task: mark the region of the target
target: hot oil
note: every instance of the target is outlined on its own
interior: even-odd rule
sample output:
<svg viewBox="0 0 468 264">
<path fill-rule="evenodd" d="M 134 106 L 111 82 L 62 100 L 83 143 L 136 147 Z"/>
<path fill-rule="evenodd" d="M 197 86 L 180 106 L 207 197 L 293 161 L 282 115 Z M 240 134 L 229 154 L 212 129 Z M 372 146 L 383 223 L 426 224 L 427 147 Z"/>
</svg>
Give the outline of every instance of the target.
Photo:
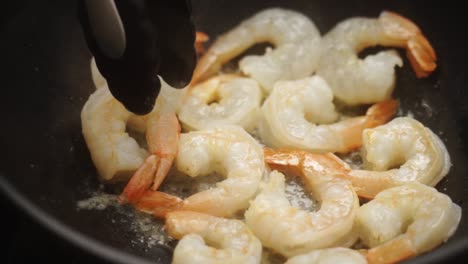
<svg viewBox="0 0 468 264">
<path fill-rule="evenodd" d="M 351 152 L 342 154 L 336 154 L 339 158 L 349 165 L 351 169 L 356 170 L 363 169 L 363 162 L 361 154 L 359 150 L 356 150 Z"/>
<path fill-rule="evenodd" d="M 133 247 L 142 248 L 147 251 L 156 246 L 161 246 L 173 248 L 176 243 L 164 230 L 164 221 L 160 219 L 156 219 L 152 215 L 136 211 L 131 206 L 119 204 L 118 195 L 122 190 L 121 186 L 101 186 L 98 191 L 87 191 L 90 198 L 84 199 L 77 202 L 77 210 L 100 210 L 98 211 L 110 210 L 108 215 L 112 216 L 109 222 L 116 227 L 117 230 L 121 228 L 129 230 L 136 235 L 130 242 Z M 195 193 L 206 190 L 215 186 L 215 184 L 223 179 L 221 175 L 214 173 L 206 176 L 193 178 L 173 170 L 170 173 L 159 190 L 181 198 L 185 198 Z"/>
<path fill-rule="evenodd" d="M 310 194 L 306 189 L 301 179 L 297 177 L 293 178 L 289 177 L 286 177 L 286 185 L 285 190 L 286 196 L 292 206 L 302 210 L 309 211 L 317 211 L 319 208 L 319 204 Z"/>
<path fill-rule="evenodd" d="M 164 227 L 164 220 L 155 219 L 152 215 L 139 212 L 128 206 L 124 206 L 119 203 L 116 195 L 122 191 L 121 187 L 114 188 L 106 186 L 95 192 L 90 192 L 90 198 L 78 202 L 77 206 L 79 210 L 114 210 L 117 214 L 112 213 L 111 224 L 116 226 L 117 231 L 120 227 L 129 229 L 134 233 L 138 235 L 129 242 L 134 246 L 148 250 L 156 246 L 162 246 L 170 248 L 174 248 L 177 242 L 166 234 Z M 181 198 L 185 198 L 195 193 L 206 190 L 215 186 L 217 182 L 221 181 L 225 178 L 216 173 L 206 176 L 193 178 L 183 174 L 173 169 L 160 188 L 161 191 L 177 196 Z M 308 211 L 317 211 L 321 205 L 309 194 L 300 178 L 296 178 L 286 177 L 286 196 L 293 207 Z M 363 163 L 359 150 L 344 154 L 337 154 L 344 161 L 353 169 L 363 169 Z M 264 248 L 262 259 L 262 264 L 271 264 L 284 263 L 286 258 L 268 249 Z M 364 114 L 366 108 L 361 107 L 353 108 L 348 108 L 338 104 L 337 108 L 345 118 Z M 143 133 L 128 129 L 129 134 L 137 140 L 142 146 L 146 145 Z M 417 115 L 420 111 L 431 112 L 430 107 L 424 100 L 413 110 Z M 400 108 L 396 116 L 414 116 L 413 111 L 405 110 Z M 357 249 L 365 247 L 358 241 L 352 248 Z M 253 133 L 254 138 L 263 146 L 260 138 L 257 133 Z M 243 219 L 243 212 L 241 212 L 233 218 Z"/>
<path fill-rule="evenodd" d="M 174 241 L 164 230 L 164 221 L 155 218 L 149 214 L 139 212 L 128 206 L 120 204 L 118 200 L 118 195 L 105 193 L 102 190 L 91 194 L 90 198 L 78 201 L 77 206 L 77 210 L 108 210 L 109 224 L 114 226 L 116 230 L 128 230 L 134 234 L 129 242 L 132 247 L 142 248 L 146 251 L 148 251 L 155 246 L 163 246 L 171 248 L 173 247 Z"/>
</svg>

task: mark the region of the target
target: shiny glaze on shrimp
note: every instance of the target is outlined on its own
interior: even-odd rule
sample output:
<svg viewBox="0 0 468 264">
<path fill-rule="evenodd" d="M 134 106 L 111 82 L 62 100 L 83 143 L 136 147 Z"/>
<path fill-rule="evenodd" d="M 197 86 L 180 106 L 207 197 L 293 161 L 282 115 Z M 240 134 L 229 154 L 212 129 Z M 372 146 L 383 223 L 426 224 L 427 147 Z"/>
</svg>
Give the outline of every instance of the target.
<svg viewBox="0 0 468 264">
<path fill-rule="evenodd" d="M 358 195 L 369 198 L 373 197 L 382 190 L 409 182 L 416 181 L 431 186 L 435 186 L 443 177 L 447 175 L 451 165 L 449 154 L 445 146 L 436 134 L 416 120 L 408 117 L 399 117 L 384 125 L 371 129 L 365 129 L 362 135 L 363 140 L 362 155 L 365 170 L 354 170 L 349 173 L 349 178 L 356 188 Z"/>
<path fill-rule="evenodd" d="M 291 258 L 286 261 L 285 264 L 366 264 L 368 263 L 365 257 L 357 251 L 347 248 L 337 247 L 339 248 L 332 248 L 313 250 L 305 254 L 299 255 Z"/>
<path fill-rule="evenodd" d="M 260 109 L 260 105 L 262 97 L 262 92 L 256 81 L 249 78 L 244 78 L 237 75 L 229 75 L 226 74 L 213 77 L 201 83 L 190 88 L 178 112 L 178 116 L 184 128 L 188 130 L 200 130 L 209 125 L 213 122 L 234 125 L 238 125 L 251 132 L 255 128 Z"/>
<path fill-rule="evenodd" d="M 409 59 L 418 77 L 428 76 L 436 67 L 436 55 L 429 42 L 413 22 L 395 13 L 383 11 L 377 19 L 373 18 L 356 17 L 347 19 L 338 24 L 323 37 L 323 44 L 324 50 L 316 73 L 326 79 L 337 98 L 346 104 L 353 105 L 379 102 L 390 98 L 395 82 L 395 75 L 394 66 L 403 66 L 403 61 L 395 50 L 384 51 L 368 56 L 364 59 L 359 59 L 357 55 L 359 51 L 371 46 L 380 45 L 387 47 L 398 47 L 405 48 Z"/>
<path fill-rule="evenodd" d="M 361 241 L 372 248 L 365 253 L 369 263 L 394 263 L 423 253 L 433 249 L 451 237 L 457 228 L 461 217 L 461 208 L 452 202 L 448 196 L 439 192 L 434 188 L 415 182 L 382 191 L 371 201 L 359 208 L 356 220 L 357 229 L 360 235 Z"/>
<path fill-rule="evenodd" d="M 177 169 L 191 177 L 197 177 L 207 175 L 215 172 L 227 177 L 222 181 L 217 183 L 215 187 L 194 194 L 183 200 L 173 196 L 159 192 L 146 192 L 137 205 L 139 209 L 153 214 L 157 217 L 164 217 L 168 212 L 176 210 L 187 210 L 200 212 L 222 217 L 230 217 L 239 211 L 248 207 L 250 199 L 255 195 L 264 171 L 263 152 L 261 147 L 251 136 L 238 126 L 219 125 L 203 130 L 181 134 L 179 145 L 179 151 L 176 161 Z"/>
<path fill-rule="evenodd" d="M 292 148 L 301 149 L 316 152 L 347 152 L 361 146 L 362 142 L 361 134 L 364 129 L 381 125 L 391 119 L 396 112 L 398 105 L 396 101 L 390 100 L 376 104 L 370 107 L 365 116 L 354 117 L 338 121 L 339 116 L 333 105 L 333 95 L 326 82 L 318 76 L 315 76 L 293 81 L 281 81 L 277 82 L 273 91 L 264 103 L 261 109 L 261 115 L 259 127 L 259 134 L 266 145 L 271 147 Z"/>
<path fill-rule="evenodd" d="M 114 98 L 105 83 L 101 83 L 102 86 L 91 95 L 83 107 L 81 114 L 81 118 L 82 132 L 93 162 L 97 169 L 100 179 L 105 182 L 113 182 L 127 180 L 135 171 L 148 155 L 147 151 L 139 145 L 137 141 L 126 132 L 127 125 L 134 128 L 138 128 L 138 126 L 132 126 L 131 120 L 137 117 L 128 111 L 123 105 Z"/>
<path fill-rule="evenodd" d="M 313 154 L 301 151 L 293 151 L 265 149 L 265 160 L 272 169 L 278 169 L 302 177 L 308 190 L 322 204 L 317 212 L 308 212 L 292 206 L 285 195 L 285 187 L 284 176 L 280 173 L 275 171 L 271 173 L 268 182 L 262 187 L 261 191 L 253 201 L 245 214 L 246 222 L 265 247 L 270 248 L 287 257 L 306 253 L 311 250 L 335 246 L 351 246 L 357 237 L 353 229 L 355 215 L 359 206 L 359 200 L 350 182 L 343 177 L 337 177 L 337 170 L 328 170 L 328 166 L 333 166 L 337 162 L 333 156 L 318 154 Z"/>
<path fill-rule="evenodd" d="M 256 264 L 261 262 L 262 246 L 260 242 L 243 222 L 239 220 L 221 218 L 196 212 L 186 211 L 171 212 L 167 215 L 165 227 L 169 235 L 180 240 L 175 248 L 173 256 L 173 264 L 197 263 L 204 264 L 219 264 L 223 263 L 242 264 Z M 216 247 L 209 246 L 206 244 L 216 245 Z"/>
<path fill-rule="evenodd" d="M 125 203 L 128 202 L 135 205 L 150 187 L 154 191 L 158 189 L 172 166 L 174 159 L 177 154 L 179 144 L 180 126 L 177 117 L 175 113 L 179 105 L 181 97 L 185 90 L 177 90 L 169 86 L 161 80 L 162 86 L 161 92 L 156 101 L 155 107 L 151 113 L 141 118 L 146 129 L 145 134 L 148 147 L 150 154 L 139 167 L 128 183 L 120 196 L 120 200 Z"/>
<path fill-rule="evenodd" d="M 218 37 L 209 49 L 200 60 L 195 69 L 192 83 L 196 83 L 216 74 L 220 70 L 222 65 L 257 43 L 270 42 L 275 45 L 275 49 L 268 49 L 265 54 L 261 56 L 253 55 L 242 58 L 239 65 L 242 72 L 259 82 L 266 92 L 270 91 L 276 81 L 303 78 L 313 73 L 317 66 L 321 52 L 321 38 L 320 33 L 310 19 L 299 12 L 278 8 L 270 8 L 259 12 L 244 21 L 228 32 Z"/>
</svg>

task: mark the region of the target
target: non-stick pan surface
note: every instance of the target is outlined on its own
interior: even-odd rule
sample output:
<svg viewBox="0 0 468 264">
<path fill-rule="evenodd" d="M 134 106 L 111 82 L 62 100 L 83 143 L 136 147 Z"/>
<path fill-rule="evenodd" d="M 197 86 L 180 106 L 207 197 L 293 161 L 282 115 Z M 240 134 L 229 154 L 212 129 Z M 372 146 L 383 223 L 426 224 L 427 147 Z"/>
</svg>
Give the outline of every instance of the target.
<svg viewBox="0 0 468 264">
<path fill-rule="evenodd" d="M 102 210 L 77 210 L 77 201 L 90 197 L 91 193 L 99 189 L 96 173 L 81 133 L 80 112 L 83 105 L 94 89 L 89 72 L 89 54 L 76 18 L 76 1 L 56 0 L 52 1 L 25 1 L 0 21 L 1 81 L 0 186 L 15 203 L 24 209 L 42 224 L 58 233 L 64 238 L 82 247 L 87 251 L 113 261 L 124 263 L 146 261 L 169 263 L 172 250 L 170 247 L 154 245 L 150 247 L 133 242 L 140 239 L 133 229 L 129 228 L 132 218 L 113 207 Z M 438 70 L 428 79 L 417 79 L 405 59 L 405 68 L 397 70 L 397 86 L 394 96 L 401 101 L 402 114 L 413 113 L 415 117 L 441 136 L 452 158 L 453 166 L 448 176 L 437 187 L 439 191 L 446 193 L 467 213 L 468 185 L 468 128 L 466 124 L 468 113 L 466 50 L 467 43 L 464 28 L 463 8 L 450 4 L 446 1 L 339 1 L 335 0 L 317 1 L 308 0 L 298 1 L 244 1 L 198 0 L 193 2 L 194 19 L 198 29 L 215 37 L 262 8 L 276 6 L 298 10 L 311 17 L 323 34 L 341 20 L 353 16 L 378 16 L 383 9 L 392 10 L 410 18 L 420 26 L 438 53 Z M 439 262 L 468 248 L 468 222 L 464 216 L 455 235 L 445 244 L 436 250 L 410 261 L 414 263 Z"/>
</svg>

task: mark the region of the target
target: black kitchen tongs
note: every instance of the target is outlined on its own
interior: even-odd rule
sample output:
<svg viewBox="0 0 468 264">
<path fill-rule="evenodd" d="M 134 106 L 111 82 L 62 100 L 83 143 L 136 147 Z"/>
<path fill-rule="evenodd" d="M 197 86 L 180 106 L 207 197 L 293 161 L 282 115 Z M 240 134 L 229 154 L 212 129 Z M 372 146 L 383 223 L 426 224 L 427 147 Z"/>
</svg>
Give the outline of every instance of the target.
<svg viewBox="0 0 468 264">
<path fill-rule="evenodd" d="M 110 90 L 114 97 L 122 103 L 128 110 L 137 114 L 145 114 L 150 112 L 153 108 L 161 87 L 158 75 L 171 86 L 177 88 L 182 88 L 190 82 L 197 58 L 194 47 L 195 31 L 191 16 L 191 8 L 189 0 L 79 0 L 79 17 L 89 49 L 95 58 L 98 69 L 107 81 Z"/>
</svg>

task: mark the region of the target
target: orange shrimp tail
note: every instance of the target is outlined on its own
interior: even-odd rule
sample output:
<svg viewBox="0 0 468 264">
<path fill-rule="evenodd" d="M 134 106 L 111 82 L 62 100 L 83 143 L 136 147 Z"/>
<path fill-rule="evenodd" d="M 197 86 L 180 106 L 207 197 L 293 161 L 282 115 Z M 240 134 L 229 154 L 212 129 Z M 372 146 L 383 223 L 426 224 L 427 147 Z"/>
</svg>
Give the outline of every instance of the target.
<svg viewBox="0 0 468 264">
<path fill-rule="evenodd" d="M 161 158 L 158 165 L 159 165 L 154 177 L 153 181 L 153 185 L 151 186 L 151 190 L 156 191 L 162 183 L 164 179 L 165 179 L 171 168 L 173 163 L 174 157 L 170 156 L 171 157 L 165 157 Z"/>
<path fill-rule="evenodd" d="M 395 115 L 399 107 L 399 105 L 398 101 L 391 99 L 373 105 L 367 110 L 366 115 L 368 121 L 367 128 L 370 128 L 378 126 L 386 123 L 392 119 Z"/>
<path fill-rule="evenodd" d="M 399 237 L 377 247 L 371 249 L 367 251 L 366 258 L 369 264 L 386 264 L 395 263 L 407 259 L 416 255 L 416 253 L 410 241 L 404 237 Z"/>
<path fill-rule="evenodd" d="M 380 14 L 379 20 L 386 35 L 395 39 L 398 39 L 406 41 L 407 56 L 414 71 L 418 78 L 423 78 L 428 76 L 435 70 L 437 66 L 436 62 L 437 58 L 435 51 L 430 43 L 422 33 L 419 27 L 412 21 L 398 14 L 391 12 L 385 11 Z"/>
<path fill-rule="evenodd" d="M 127 203 L 135 204 L 144 194 L 149 188 L 153 180 L 154 175 L 158 167 L 159 160 L 156 155 L 150 155 L 138 169 L 134 174 L 124 189 L 122 193 L 118 199 L 123 203 Z"/>
<path fill-rule="evenodd" d="M 314 172 L 325 174 L 342 175 L 347 175 L 350 170 L 349 166 L 347 165 L 332 153 L 320 154 L 297 150 L 276 150 L 265 148 L 264 151 L 264 157 L 265 161 L 270 167 L 272 169 L 284 172 L 290 175 L 294 175 L 296 176 L 303 175 L 303 169 L 305 168 L 314 170 Z"/>
<path fill-rule="evenodd" d="M 362 146 L 362 133 L 364 129 L 369 128 L 373 128 L 380 125 L 384 124 L 391 120 L 398 110 L 399 104 L 396 100 L 391 99 L 386 101 L 375 104 L 369 108 L 365 116 L 349 119 L 341 122 L 344 124 L 340 128 L 346 131 L 340 133 L 347 135 L 344 138 L 344 148 L 338 151 L 345 153 L 353 150 L 358 148 Z"/>
<path fill-rule="evenodd" d="M 361 170 L 352 170 L 348 175 L 350 181 L 355 188 L 356 192 L 359 197 L 369 199 L 373 199 L 377 194 L 386 189 L 397 186 L 397 183 L 391 178 L 379 175 L 380 172 Z"/>
<path fill-rule="evenodd" d="M 423 78 L 428 76 L 435 70 L 437 66 L 436 62 L 437 58 L 434 50 L 428 40 L 422 35 L 418 35 L 408 40 L 407 56 L 418 78 Z"/>
<path fill-rule="evenodd" d="M 157 157 L 158 161 L 157 168 L 153 175 L 153 184 L 151 190 L 156 191 L 157 190 L 167 175 L 172 166 L 176 154 L 177 156 L 179 139 L 181 128 L 179 122 L 175 113 L 172 112 L 159 115 L 149 120 L 146 135 L 146 139 L 151 153 Z"/>
<path fill-rule="evenodd" d="M 175 196 L 170 195 L 162 192 L 147 190 L 142 196 L 136 205 L 136 208 L 141 211 L 152 214 L 157 218 L 165 218 L 168 213 L 174 211 L 179 210 L 182 206 L 183 200 Z"/>
<path fill-rule="evenodd" d="M 398 39 L 406 40 L 412 37 L 421 33 L 420 28 L 413 22 L 407 18 L 401 15 L 394 12 L 388 11 L 383 11 L 379 17 L 379 21 L 381 24 L 385 34 L 393 38 Z"/>
<path fill-rule="evenodd" d="M 271 169 L 285 172 L 289 175 L 293 175 L 297 176 L 302 174 L 302 169 L 301 171 L 302 163 L 302 157 L 306 152 L 301 151 L 289 150 L 275 150 L 268 148 L 264 148 L 264 158 L 265 162 L 269 165 Z"/>
<path fill-rule="evenodd" d="M 198 56 L 200 56 L 204 54 L 206 50 L 205 49 L 203 45 L 203 44 L 209 40 L 209 36 L 206 33 L 199 31 L 196 32 L 195 43 L 195 49 Z"/>
</svg>

